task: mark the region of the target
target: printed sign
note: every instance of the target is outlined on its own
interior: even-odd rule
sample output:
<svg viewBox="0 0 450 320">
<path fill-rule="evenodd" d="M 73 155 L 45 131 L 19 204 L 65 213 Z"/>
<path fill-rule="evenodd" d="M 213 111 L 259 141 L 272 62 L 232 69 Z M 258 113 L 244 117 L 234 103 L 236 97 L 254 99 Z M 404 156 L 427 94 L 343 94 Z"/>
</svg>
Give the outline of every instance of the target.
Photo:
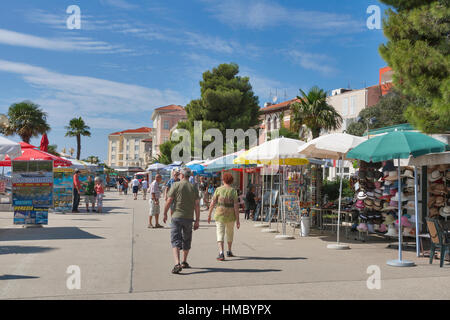
<svg viewBox="0 0 450 320">
<path fill-rule="evenodd" d="M 48 208 L 53 206 L 53 161 L 16 161 L 12 160 L 12 195 L 14 210 L 14 224 L 48 224 Z"/>
<path fill-rule="evenodd" d="M 54 206 L 54 210 L 60 212 L 72 211 L 73 182 L 73 178 L 74 170 L 70 168 L 55 168 L 54 171 L 53 201 Z"/>
</svg>

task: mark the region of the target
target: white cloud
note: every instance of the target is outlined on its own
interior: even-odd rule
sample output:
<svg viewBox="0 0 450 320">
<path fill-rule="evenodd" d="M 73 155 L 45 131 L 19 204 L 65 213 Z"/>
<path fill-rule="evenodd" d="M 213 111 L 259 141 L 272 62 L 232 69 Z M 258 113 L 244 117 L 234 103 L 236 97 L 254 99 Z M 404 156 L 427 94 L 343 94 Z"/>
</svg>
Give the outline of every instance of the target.
<svg viewBox="0 0 450 320">
<path fill-rule="evenodd" d="M 364 30 L 364 21 L 356 21 L 351 15 L 345 14 L 330 13 L 318 11 L 309 11 L 305 10 L 288 8 L 273 2 L 264 0 L 252 0 L 248 1 L 232 0 L 203 0 L 208 6 L 208 10 L 218 20 L 233 27 L 244 27 L 252 29 L 262 29 L 279 26 L 289 26 L 294 28 L 321 31 L 355 32 Z"/>
<path fill-rule="evenodd" d="M 102 41 L 95 41 L 86 37 L 69 37 L 62 39 L 50 39 L 17 32 L 4 29 L 0 29 L 0 44 L 33 48 L 56 51 L 80 51 L 100 53 L 111 53 L 130 52 L 133 50 L 123 48 L 118 46 L 114 46 Z"/>
<path fill-rule="evenodd" d="M 324 54 L 318 54 L 305 52 L 297 50 L 279 50 L 284 54 L 295 64 L 300 66 L 305 69 L 321 72 L 324 76 L 325 75 L 337 74 L 338 70 L 330 65 L 333 59 Z"/>
<path fill-rule="evenodd" d="M 138 6 L 134 4 L 129 3 L 128 1 L 122 0 L 101 0 L 101 3 L 105 5 L 108 5 L 122 9 L 127 9 L 125 10 L 134 9 L 138 7 Z"/>
<path fill-rule="evenodd" d="M 83 118 L 96 119 L 93 123 L 102 128 L 117 128 L 118 124 L 123 123 L 118 127 L 130 126 L 130 119 L 136 119 L 143 122 L 150 122 L 150 115 L 155 107 L 171 104 L 185 104 L 184 97 L 172 90 L 161 90 L 106 80 L 92 77 L 68 75 L 55 72 L 43 68 L 21 63 L 0 60 L 0 72 L 12 73 L 20 76 L 30 85 L 40 90 L 41 96 L 36 100 L 49 114 L 49 119 L 52 124 L 58 126 L 64 126 L 73 116 L 82 116 Z"/>
</svg>

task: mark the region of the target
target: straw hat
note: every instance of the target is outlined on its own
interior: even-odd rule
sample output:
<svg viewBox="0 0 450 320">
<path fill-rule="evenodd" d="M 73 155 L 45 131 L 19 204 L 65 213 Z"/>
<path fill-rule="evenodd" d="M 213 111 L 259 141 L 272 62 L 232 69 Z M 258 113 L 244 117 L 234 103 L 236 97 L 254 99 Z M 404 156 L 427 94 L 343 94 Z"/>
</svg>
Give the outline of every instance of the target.
<svg viewBox="0 0 450 320">
<path fill-rule="evenodd" d="M 367 224 L 363 223 L 360 223 L 357 228 L 357 230 L 364 232 L 368 231 L 368 229 Z"/>
<path fill-rule="evenodd" d="M 406 186 L 409 187 L 413 188 L 415 187 L 415 183 L 414 179 L 412 179 L 408 178 L 406 182 Z"/>
<path fill-rule="evenodd" d="M 367 197 L 367 195 L 362 191 L 358 193 L 357 198 L 359 200 L 365 200 Z"/>
<path fill-rule="evenodd" d="M 436 199 L 435 206 L 440 207 L 445 206 L 445 201 L 444 197 L 440 196 L 436 197 Z"/>
<path fill-rule="evenodd" d="M 430 189 L 430 193 L 431 193 L 435 195 L 443 195 L 447 193 L 447 191 L 444 185 L 445 184 L 432 184 Z"/>
<path fill-rule="evenodd" d="M 402 192 L 399 193 L 398 191 L 393 198 L 390 200 L 399 201 L 400 201 L 399 197 L 401 194 L 401 201 L 403 202 L 408 201 L 408 198 L 407 200 L 406 195 Z"/>
<path fill-rule="evenodd" d="M 441 172 L 445 172 L 447 169 L 447 165 L 445 164 L 441 164 L 438 166 L 438 170 L 443 171 Z"/>
<path fill-rule="evenodd" d="M 444 206 L 446 207 L 442 207 L 439 211 L 439 214 L 443 217 L 445 218 L 450 217 L 450 206 Z"/>
<path fill-rule="evenodd" d="M 434 182 L 442 178 L 443 176 L 439 170 L 435 170 L 428 176 L 428 180 L 431 182 Z"/>
<path fill-rule="evenodd" d="M 406 206 L 407 209 L 415 209 L 415 201 L 408 201 L 407 205 Z"/>
<path fill-rule="evenodd" d="M 397 230 L 393 224 L 389 224 L 388 227 L 388 232 L 384 235 L 395 237 L 399 236 L 398 235 L 398 234 Z"/>
<path fill-rule="evenodd" d="M 436 202 L 436 197 L 432 196 L 430 196 L 428 200 L 428 206 L 429 208 L 433 207 L 435 202 Z"/>
<path fill-rule="evenodd" d="M 393 181 L 398 180 L 398 176 L 397 171 L 389 171 L 389 173 L 387 177 L 385 177 L 385 180 L 389 181 Z"/>
<path fill-rule="evenodd" d="M 395 221 L 395 220 L 394 216 L 390 215 L 389 215 L 385 218 L 384 223 L 386 225 L 390 225 L 394 223 Z"/>
<path fill-rule="evenodd" d="M 414 178 L 414 172 L 411 170 L 407 169 L 401 176 L 402 177 Z"/>
<path fill-rule="evenodd" d="M 439 216 L 437 215 L 439 215 L 439 211 L 436 207 L 432 207 L 431 209 L 430 207 L 429 213 L 429 217 Z"/>
<path fill-rule="evenodd" d="M 373 199 L 375 196 L 374 192 L 366 192 L 367 197 Z"/>
</svg>

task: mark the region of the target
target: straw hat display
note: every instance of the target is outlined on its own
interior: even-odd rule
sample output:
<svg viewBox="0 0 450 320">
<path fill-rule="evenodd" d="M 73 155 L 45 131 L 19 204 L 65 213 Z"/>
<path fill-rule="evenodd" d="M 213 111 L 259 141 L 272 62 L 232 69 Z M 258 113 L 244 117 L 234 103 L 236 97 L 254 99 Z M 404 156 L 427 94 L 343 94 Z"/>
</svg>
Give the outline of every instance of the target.
<svg viewBox="0 0 450 320">
<path fill-rule="evenodd" d="M 406 177 L 414 179 L 414 172 L 411 170 L 405 170 L 405 172 L 400 176 L 402 177 Z"/>
<path fill-rule="evenodd" d="M 434 182 L 441 179 L 443 176 L 443 175 L 439 170 L 435 170 L 430 174 L 428 175 L 428 179 L 430 182 Z"/>
<path fill-rule="evenodd" d="M 401 201 L 404 202 L 409 200 L 407 198 L 406 195 L 402 192 L 401 191 L 399 195 L 399 192 L 396 192 L 395 196 L 390 200 L 396 201 L 400 201 L 399 197 L 401 194 Z"/>
<path fill-rule="evenodd" d="M 390 171 L 388 172 L 388 176 L 386 177 L 385 178 L 386 181 L 393 181 L 398 180 L 398 175 L 396 170 L 394 171 Z"/>
<path fill-rule="evenodd" d="M 450 218 L 450 206 L 444 206 L 446 207 L 442 207 L 439 211 L 439 214 L 443 217 L 447 219 L 449 216 Z"/>
<path fill-rule="evenodd" d="M 397 230 L 393 224 L 389 224 L 388 227 L 388 231 L 385 235 L 394 237 L 398 237 L 398 233 Z"/>
<path fill-rule="evenodd" d="M 395 221 L 395 219 L 393 215 L 388 215 L 385 219 L 383 223 L 386 225 L 390 225 L 394 223 Z"/>
<path fill-rule="evenodd" d="M 359 200 L 365 200 L 367 198 L 367 194 L 366 194 L 362 191 L 358 193 L 357 198 Z"/>
<path fill-rule="evenodd" d="M 429 213 L 429 217 L 439 216 L 437 215 L 439 215 L 439 211 L 436 207 L 432 207 L 431 209 L 430 207 Z"/>
</svg>

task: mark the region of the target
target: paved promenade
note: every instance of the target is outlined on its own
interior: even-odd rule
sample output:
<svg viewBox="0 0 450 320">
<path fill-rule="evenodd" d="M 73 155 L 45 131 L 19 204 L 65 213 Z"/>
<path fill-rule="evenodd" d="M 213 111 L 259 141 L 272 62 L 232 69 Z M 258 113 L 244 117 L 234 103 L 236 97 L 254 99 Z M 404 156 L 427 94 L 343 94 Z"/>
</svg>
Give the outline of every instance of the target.
<svg viewBox="0 0 450 320">
<path fill-rule="evenodd" d="M 365 243 L 350 241 L 352 250 L 336 251 L 327 249 L 326 245 L 335 241 L 335 236 L 327 234 L 320 235 L 313 233 L 311 237 L 301 239 L 297 234 L 295 240 L 274 240 L 275 235 L 262 232 L 253 226 L 253 222 L 242 220 L 241 229 L 235 233 L 234 257 L 222 262 L 216 261 L 217 249 L 214 224 L 208 225 L 206 211 L 202 211 L 200 229 L 193 233 L 193 247 L 188 260 L 193 269 L 184 269 L 180 275 L 174 275 L 170 272 L 174 264 L 171 251 L 169 229 L 147 229 L 148 202 L 141 199 L 134 201 L 132 195 L 120 196 L 115 191 L 107 194 L 104 203 L 107 213 L 49 214 L 49 225 L 42 228 L 26 228 L 14 226 L 11 212 L 0 212 L 0 299 L 229 299 L 446 299 L 450 298 L 450 266 L 447 262 L 441 269 L 437 260 L 430 266 L 427 258 L 417 258 L 412 251 L 404 252 L 404 259 L 416 261 L 417 266 L 412 268 L 395 268 L 386 265 L 386 261 L 397 257 L 397 251 L 387 248 L 388 242 Z M 366 281 L 370 277 L 366 269 L 371 265 L 378 265 L 381 271 L 381 289 L 368 290 Z M 80 266 L 81 275 L 81 289 L 68 290 L 66 283 L 70 275 L 66 271 L 70 265 Z"/>
</svg>

